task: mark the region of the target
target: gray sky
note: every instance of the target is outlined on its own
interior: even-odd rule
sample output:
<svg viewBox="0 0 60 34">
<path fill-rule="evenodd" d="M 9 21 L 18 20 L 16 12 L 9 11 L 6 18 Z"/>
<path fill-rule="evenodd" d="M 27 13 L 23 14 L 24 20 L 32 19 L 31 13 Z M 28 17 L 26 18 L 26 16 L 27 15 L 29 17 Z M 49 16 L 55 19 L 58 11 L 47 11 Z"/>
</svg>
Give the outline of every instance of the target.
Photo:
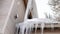
<svg viewBox="0 0 60 34">
<path fill-rule="evenodd" d="M 49 14 L 53 16 L 53 11 L 51 9 L 50 5 L 48 3 L 49 0 L 34 0 L 36 1 L 37 9 L 39 16 L 37 17 L 42 18 L 46 18 L 45 14 L 46 12 L 48 16 Z"/>
</svg>

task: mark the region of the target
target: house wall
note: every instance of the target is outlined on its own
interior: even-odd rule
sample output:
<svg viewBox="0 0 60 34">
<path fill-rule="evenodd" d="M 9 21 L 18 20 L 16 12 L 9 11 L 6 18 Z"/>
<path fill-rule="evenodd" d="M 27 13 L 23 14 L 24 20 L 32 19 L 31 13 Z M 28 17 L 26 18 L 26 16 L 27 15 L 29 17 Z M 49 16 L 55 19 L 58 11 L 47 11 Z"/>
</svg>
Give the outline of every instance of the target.
<svg viewBox="0 0 60 34">
<path fill-rule="evenodd" d="M 15 32 L 16 24 L 22 22 L 24 19 L 24 14 L 25 8 L 23 0 L 0 0 L 1 1 L 0 4 L 1 2 L 0 7 L 1 10 L 0 11 L 0 16 L 5 16 L 7 17 L 4 17 L 4 19 L 0 21 L 4 22 L 0 24 L 0 34 L 15 34 Z M 13 4 L 12 5 L 12 3 L 13 3 Z M 1 7 L 1 5 L 2 5 L 2 6 Z M 4 5 L 5 5 L 5 6 L 4 7 Z M 6 14 L 7 15 L 5 15 L 5 14 Z M 0 18 L 1 18 L 2 17 L 0 17 Z M 2 24 L 2 25 L 1 26 L 1 24 Z"/>
<path fill-rule="evenodd" d="M 20 22 L 24 21 L 25 10 L 25 6 L 23 0 L 20 0 L 16 1 L 21 3 L 17 6 L 17 12 L 19 16 L 17 21 Z"/>
</svg>

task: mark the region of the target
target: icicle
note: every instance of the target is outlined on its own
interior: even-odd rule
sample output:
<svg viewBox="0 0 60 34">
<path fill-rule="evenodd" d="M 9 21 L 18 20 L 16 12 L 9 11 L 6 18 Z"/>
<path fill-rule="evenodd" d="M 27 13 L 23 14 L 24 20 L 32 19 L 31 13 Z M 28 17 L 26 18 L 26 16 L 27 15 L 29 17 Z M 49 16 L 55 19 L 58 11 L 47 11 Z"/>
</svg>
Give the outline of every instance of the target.
<svg viewBox="0 0 60 34">
<path fill-rule="evenodd" d="M 39 24 L 35 24 L 35 34 L 36 34 L 37 29 L 38 25 Z"/>
<path fill-rule="evenodd" d="M 54 29 L 54 24 L 52 22 L 51 26 L 52 30 L 51 28 L 52 32 Z"/>
<path fill-rule="evenodd" d="M 41 26 L 41 34 L 43 34 L 44 28 L 44 23 L 42 23 Z"/>
<path fill-rule="evenodd" d="M 24 28 L 21 29 L 21 34 L 24 34 Z"/>
<path fill-rule="evenodd" d="M 16 34 L 18 34 L 18 31 L 20 27 L 19 28 L 19 24 L 16 24 Z"/>
<path fill-rule="evenodd" d="M 29 33 L 30 34 L 31 34 L 32 29 L 31 28 L 30 26 Z"/>
<path fill-rule="evenodd" d="M 31 30 L 32 32 L 34 25 L 32 21 L 30 24 L 30 27 L 29 34 L 31 34 Z"/>
<path fill-rule="evenodd" d="M 30 28 L 26 28 L 26 34 L 28 34 L 28 29 Z"/>
</svg>

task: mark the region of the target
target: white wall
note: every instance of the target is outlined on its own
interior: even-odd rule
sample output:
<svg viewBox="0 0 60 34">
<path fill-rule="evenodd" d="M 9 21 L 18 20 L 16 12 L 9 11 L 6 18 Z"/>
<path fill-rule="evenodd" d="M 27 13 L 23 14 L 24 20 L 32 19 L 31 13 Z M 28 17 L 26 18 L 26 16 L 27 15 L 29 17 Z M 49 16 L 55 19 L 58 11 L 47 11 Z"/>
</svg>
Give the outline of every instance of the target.
<svg viewBox="0 0 60 34">
<path fill-rule="evenodd" d="M 37 18 L 38 17 L 37 12 L 37 10 L 35 0 L 33 0 L 33 4 L 32 2 L 33 7 L 32 12 L 31 10 L 32 16 L 33 18 Z"/>
<path fill-rule="evenodd" d="M 20 1 L 20 5 L 19 3 L 18 8 L 19 20 L 21 23 L 24 19 L 25 11 L 25 7 L 23 1 L 24 0 L 18 0 Z"/>
<path fill-rule="evenodd" d="M 20 22 L 23 21 L 23 18 L 24 18 L 24 11 L 25 11 L 25 7 L 24 6 L 23 0 L 1 0 L 2 2 L 1 2 L 2 4 L 1 5 L 2 5 L 2 7 L 0 6 L 1 8 L 0 9 L 2 9 L 3 12 L 0 12 L 0 13 L 3 13 L 5 15 L 4 13 L 6 12 L 8 12 L 6 13 L 6 17 L 4 21 L 2 20 L 5 23 L 2 25 L 3 28 L 2 28 L 2 32 L 0 32 L 1 34 L 14 34 L 15 33 L 15 27 L 17 22 L 18 23 Z M 14 17 L 18 14 L 18 17 L 17 18 Z M 6 7 L 4 8 L 4 6 L 3 5 L 6 5 Z M 6 4 L 3 3 L 6 2 Z M 11 6 L 14 6 L 11 8 Z M 0 28 L 1 28 L 1 25 L 0 25 Z M 11 3 L 13 3 L 12 5 Z M 4 10 L 5 8 L 6 10 Z M 3 1 L 5 1 L 3 2 Z M 13 1 L 13 2 L 12 2 Z M 3 9 L 2 8 L 3 8 Z M 10 8 L 11 8 L 11 9 Z"/>
</svg>

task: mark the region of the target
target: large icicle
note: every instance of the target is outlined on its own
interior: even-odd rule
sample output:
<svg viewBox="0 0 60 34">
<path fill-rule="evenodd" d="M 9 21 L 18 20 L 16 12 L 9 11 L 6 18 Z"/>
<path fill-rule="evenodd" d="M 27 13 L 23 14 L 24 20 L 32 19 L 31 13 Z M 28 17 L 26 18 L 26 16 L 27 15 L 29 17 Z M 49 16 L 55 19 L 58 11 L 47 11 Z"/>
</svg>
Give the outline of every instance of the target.
<svg viewBox="0 0 60 34">
<path fill-rule="evenodd" d="M 44 25 L 46 24 L 42 23 L 41 26 L 41 34 L 43 34 L 44 29 Z"/>
</svg>

